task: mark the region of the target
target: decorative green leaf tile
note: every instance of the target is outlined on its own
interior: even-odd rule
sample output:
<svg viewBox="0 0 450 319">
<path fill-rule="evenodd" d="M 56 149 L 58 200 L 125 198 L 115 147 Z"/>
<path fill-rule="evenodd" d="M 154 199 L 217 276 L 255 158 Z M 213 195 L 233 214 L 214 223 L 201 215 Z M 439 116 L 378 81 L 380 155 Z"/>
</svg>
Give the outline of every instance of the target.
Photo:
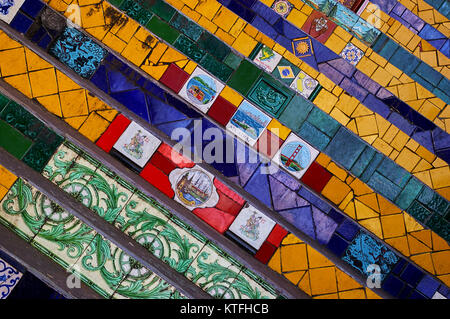
<svg viewBox="0 0 450 319">
<path fill-rule="evenodd" d="M 269 291 L 270 288 L 261 280 L 256 277 L 252 272 L 247 269 L 243 269 L 232 283 L 230 289 L 226 292 L 226 296 L 231 297 L 231 299 L 273 299 L 278 298 L 274 291 Z"/>
</svg>

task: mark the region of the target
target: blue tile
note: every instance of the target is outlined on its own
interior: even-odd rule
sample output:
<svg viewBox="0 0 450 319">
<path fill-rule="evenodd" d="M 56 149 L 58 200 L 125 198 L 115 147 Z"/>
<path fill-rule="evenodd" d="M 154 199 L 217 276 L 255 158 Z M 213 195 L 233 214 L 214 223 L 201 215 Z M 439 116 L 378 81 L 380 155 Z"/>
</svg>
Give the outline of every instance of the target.
<svg viewBox="0 0 450 319">
<path fill-rule="evenodd" d="M 395 201 L 396 205 L 403 210 L 404 210 L 410 206 L 414 199 L 415 199 L 422 189 L 424 185 L 414 177 L 412 177 L 407 184 Z"/>
<path fill-rule="evenodd" d="M 342 125 L 326 113 L 321 110 L 317 108 L 314 108 L 309 115 L 307 119 L 308 122 L 330 137 L 333 137 L 341 126 Z"/>
<path fill-rule="evenodd" d="M 100 66 L 91 78 L 91 82 L 100 89 L 105 92 L 109 94 L 109 85 L 107 79 L 107 70 L 106 66 L 102 65 L 100 65 Z"/>
<path fill-rule="evenodd" d="M 350 171 L 357 177 L 361 176 L 361 175 L 369 164 L 372 159 L 375 155 L 375 153 L 376 153 L 374 149 L 370 147 L 366 147 L 354 164 L 351 168 Z"/>
<path fill-rule="evenodd" d="M 252 24 L 254 27 L 264 34 L 270 38 L 275 39 L 278 35 L 277 31 L 267 22 L 259 16 L 256 16 Z M 256 3 L 260 3 L 259 1 Z"/>
<path fill-rule="evenodd" d="M 288 222 L 292 223 L 295 227 L 303 232 L 311 238 L 314 239 L 316 238 L 315 233 L 311 207 L 309 206 L 302 207 L 293 209 L 285 210 L 279 212 Z"/>
<path fill-rule="evenodd" d="M 401 258 L 393 268 L 392 271 L 393 274 L 400 275 L 400 274 L 403 270 L 406 264 L 406 263 L 405 259 Z"/>
<path fill-rule="evenodd" d="M 383 101 L 371 94 L 368 94 L 364 100 L 363 105 L 367 106 L 369 109 L 384 117 L 385 118 L 387 118 L 391 112 L 391 111 L 388 105 Z"/>
<path fill-rule="evenodd" d="M 316 128 L 307 122 L 305 122 L 302 126 L 298 132 L 299 136 L 310 144 L 317 149 L 321 151 L 327 146 L 331 139 Z"/>
<path fill-rule="evenodd" d="M 424 62 L 420 62 L 415 71 L 418 75 L 425 79 L 429 82 L 435 86 L 437 86 L 442 79 L 443 79 L 443 77 L 439 72 L 435 70 Z"/>
<path fill-rule="evenodd" d="M 414 290 L 408 298 L 409 299 L 426 299 L 425 297 L 416 291 Z"/>
<path fill-rule="evenodd" d="M 369 164 L 364 171 L 360 177 L 361 180 L 366 183 L 372 176 L 376 169 L 383 159 L 384 157 L 384 155 L 380 153 L 376 152 L 374 157 L 372 159 Z"/>
<path fill-rule="evenodd" d="M 342 224 L 338 227 L 337 231 L 342 237 L 349 241 L 353 240 L 360 228 L 353 222 L 348 219 L 347 219 L 342 222 Z"/>
<path fill-rule="evenodd" d="M 130 91 L 115 93 L 111 94 L 111 96 L 141 118 L 148 122 L 150 122 L 149 112 L 148 111 L 146 97 L 144 93 L 137 89 Z"/>
<path fill-rule="evenodd" d="M 244 189 L 270 208 L 272 208 L 272 204 L 271 200 L 269 184 L 268 179 L 268 175 L 262 173 L 259 168 L 253 175 L 248 182 Z"/>
<path fill-rule="evenodd" d="M 252 6 L 252 8 L 256 13 L 270 24 L 274 24 L 281 17 L 275 11 L 259 1 L 256 1 Z M 257 18 L 256 17 L 254 21 L 255 23 L 258 17 Z"/>
<path fill-rule="evenodd" d="M 19 12 L 18 12 L 12 21 L 11 20 L 10 27 L 21 33 L 26 33 L 33 23 L 34 21 L 29 18 L 23 14 Z"/>
<path fill-rule="evenodd" d="M 372 175 L 372 176 L 367 183 L 372 189 L 389 199 L 389 200 L 394 201 L 396 197 L 397 197 L 401 190 L 401 189 L 389 180 L 383 176 L 376 172 Z"/>
<path fill-rule="evenodd" d="M 424 273 L 419 269 L 413 265 L 409 263 L 401 275 L 402 276 L 399 277 L 412 286 L 415 287 L 419 281 L 420 280 L 421 280 L 424 275 Z"/>
<path fill-rule="evenodd" d="M 332 207 L 328 214 L 328 216 L 334 220 L 337 224 L 340 224 L 346 217 L 344 215 L 337 211 L 333 208 Z"/>
<path fill-rule="evenodd" d="M 330 205 L 320 198 L 304 187 L 303 187 L 299 190 L 298 194 L 307 201 L 315 206 L 321 210 L 325 212 L 329 212 L 332 208 Z"/>
<path fill-rule="evenodd" d="M 183 120 L 187 118 L 186 115 L 156 98 L 153 98 L 147 95 L 148 108 L 151 122 L 152 125 L 158 125 L 164 123 Z"/>
<path fill-rule="evenodd" d="M 409 180 L 412 175 L 407 171 L 401 167 L 389 158 L 385 158 L 381 163 L 377 170 L 377 172 L 387 178 L 401 188 L 403 188 Z"/>
<path fill-rule="evenodd" d="M 343 255 L 349 244 L 344 240 L 338 236 L 337 235 L 333 235 L 327 245 L 327 248 L 331 251 L 337 256 L 340 257 Z"/>
<path fill-rule="evenodd" d="M 324 151 L 325 153 L 338 163 L 347 169 L 350 169 L 356 161 L 365 148 L 365 145 L 360 139 L 343 127 L 340 128 L 340 129 Z"/>
<path fill-rule="evenodd" d="M 394 53 L 390 59 L 388 57 L 389 62 L 404 72 L 408 75 L 412 74 L 418 65 L 420 61 L 419 59 L 404 49 L 399 47 L 397 51 Z"/>
<path fill-rule="evenodd" d="M 430 298 L 432 298 L 435 293 L 440 285 L 439 282 L 430 276 L 426 275 L 428 276 L 423 277 L 422 279 L 417 286 L 416 289 L 426 296 Z"/>
<path fill-rule="evenodd" d="M 367 97 L 368 93 L 368 91 L 357 83 L 353 81 L 348 78 L 344 78 L 340 84 L 340 86 L 343 90 L 347 91 L 347 93 L 351 95 L 360 101 L 362 101 Z"/>
<path fill-rule="evenodd" d="M 40 11 L 45 5 L 45 4 L 40 1 L 40 0 L 26 0 L 21 7 L 20 10 L 26 13 L 32 17 L 35 18 Z"/>
</svg>

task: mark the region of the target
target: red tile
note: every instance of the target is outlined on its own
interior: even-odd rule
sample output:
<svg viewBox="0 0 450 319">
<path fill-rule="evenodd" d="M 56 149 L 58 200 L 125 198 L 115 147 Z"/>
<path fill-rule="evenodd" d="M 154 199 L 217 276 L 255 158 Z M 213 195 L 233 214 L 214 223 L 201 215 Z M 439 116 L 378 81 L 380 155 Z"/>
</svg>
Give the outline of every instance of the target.
<svg viewBox="0 0 450 319">
<path fill-rule="evenodd" d="M 202 208 L 200 209 L 193 209 L 193 213 L 212 227 L 219 232 L 223 234 L 227 230 L 234 220 L 235 216 L 222 211 L 216 208 Z"/>
<path fill-rule="evenodd" d="M 262 263 L 267 264 L 270 260 L 275 252 L 277 248 L 266 241 L 262 244 L 262 246 L 261 247 L 255 255 L 255 258 L 262 262 Z"/>
<path fill-rule="evenodd" d="M 160 170 L 166 175 L 169 175 L 171 171 L 173 171 L 176 167 L 176 165 L 171 161 L 160 153 L 156 151 L 149 162 Z"/>
<path fill-rule="evenodd" d="M 242 205 L 244 204 L 245 200 L 240 196 L 232 190 L 229 188 L 219 180 L 216 177 L 213 182 L 216 188 L 234 201 L 239 204 Z"/>
<path fill-rule="evenodd" d="M 269 235 L 266 241 L 277 247 L 279 247 L 281 243 L 284 238 L 288 233 L 288 231 L 286 230 L 278 224 L 277 223 Z"/>
<path fill-rule="evenodd" d="M 161 84 L 162 83 L 177 93 L 179 92 L 187 80 L 190 76 L 189 74 L 176 65 L 177 64 L 171 63 L 163 75 L 160 79 Z"/>
<path fill-rule="evenodd" d="M 122 134 L 131 122 L 130 120 L 121 114 L 119 114 L 113 121 L 95 144 L 108 153 L 109 153 L 112 148 Z"/>
<path fill-rule="evenodd" d="M 189 159 L 173 149 L 172 147 L 167 144 L 164 143 L 159 147 L 158 152 L 160 153 L 175 164 L 178 168 L 190 168 L 196 165 L 195 164 L 195 163 Z"/>
<path fill-rule="evenodd" d="M 256 144 L 256 149 L 257 147 L 258 152 L 262 153 L 271 158 L 275 155 L 283 143 L 283 140 L 282 140 L 277 136 L 266 129 L 264 131 L 258 140 Z"/>
<path fill-rule="evenodd" d="M 301 181 L 317 192 L 320 193 L 331 178 L 331 175 L 326 169 L 316 162 L 314 161 L 302 177 Z"/>
<path fill-rule="evenodd" d="M 213 119 L 222 125 L 225 126 L 229 121 L 238 108 L 222 97 L 220 96 L 219 95 L 209 110 L 207 114 Z"/>
<path fill-rule="evenodd" d="M 336 27 L 336 24 L 330 20 L 327 16 L 320 12 L 314 10 L 309 16 L 304 24 L 301 29 L 320 42 L 323 43 L 329 38 L 333 31 Z"/>
<path fill-rule="evenodd" d="M 230 198 L 223 193 L 219 190 L 217 190 L 217 191 L 219 195 L 219 200 L 215 207 L 218 209 L 230 214 L 234 216 L 237 216 L 243 205 L 243 203 L 240 204 Z"/>
<path fill-rule="evenodd" d="M 166 175 L 160 170 L 154 166 L 150 163 L 148 163 L 141 172 L 140 175 L 142 177 L 147 181 L 169 197 L 173 198 L 175 194 L 171 187 L 171 185 L 168 176 Z"/>
</svg>

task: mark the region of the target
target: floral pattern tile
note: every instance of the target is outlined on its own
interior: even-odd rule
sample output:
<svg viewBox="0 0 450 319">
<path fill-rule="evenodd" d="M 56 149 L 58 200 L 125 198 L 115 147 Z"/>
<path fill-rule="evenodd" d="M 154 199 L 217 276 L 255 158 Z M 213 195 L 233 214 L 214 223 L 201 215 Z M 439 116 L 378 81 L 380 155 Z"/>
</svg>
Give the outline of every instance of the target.
<svg viewBox="0 0 450 319">
<path fill-rule="evenodd" d="M 18 283 L 22 277 L 22 273 L 17 270 L 9 264 L 4 260 L 0 258 L 0 299 L 6 299 L 8 296 Z"/>
</svg>

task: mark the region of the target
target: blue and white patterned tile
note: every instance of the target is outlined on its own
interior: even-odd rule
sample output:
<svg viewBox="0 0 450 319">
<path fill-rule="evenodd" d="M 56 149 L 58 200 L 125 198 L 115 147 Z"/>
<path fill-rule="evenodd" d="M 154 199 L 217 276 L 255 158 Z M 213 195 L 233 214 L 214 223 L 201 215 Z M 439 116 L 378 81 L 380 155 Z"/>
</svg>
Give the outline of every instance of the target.
<svg viewBox="0 0 450 319">
<path fill-rule="evenodd" d="M 26 0 L 0 0 L 0 20 L 1 20 L 9 24 L 13 19 L 16 15 L 21 7 L 25 1 Z"/>
<path fill-rule="evenodd" d="M 358 63 L 362 58 L 364 56 L 364 52 L 355 46 L 351 43 L 348 43 L 345 47 L 340 54 L 341 57 L 353 65 L 356 66 Z"/>
<path fill-rule="evenodd" d="M 22 273 L 17 270 L 12 266 L 2 259 L 0 259 L 0 299 L 6 299 L 8 296 L 18 283 L 22 277 Z"/>
<path fill-rule="evenodd" d="M 293 6 L 291 3 L 285 0 L 278 0 L 274 2 L 271 7 L 275 12 L 284 18 L 286 18 L 292 10 Z"/>
</svg>

